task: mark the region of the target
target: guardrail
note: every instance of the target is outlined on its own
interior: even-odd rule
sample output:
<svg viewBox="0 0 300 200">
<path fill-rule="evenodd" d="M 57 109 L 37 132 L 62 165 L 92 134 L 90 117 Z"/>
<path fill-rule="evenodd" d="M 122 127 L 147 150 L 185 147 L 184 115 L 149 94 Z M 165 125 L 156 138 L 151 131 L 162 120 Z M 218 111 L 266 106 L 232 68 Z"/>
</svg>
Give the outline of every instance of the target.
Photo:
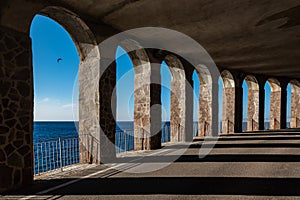
<svg viewBox="0 0 300 200">
<path fill-rule="evenodd" d="M 33 142 L 34 154 L 34 174 L 40 174 L 44 172 L 53 170 L 58 169 L 63 170 L 63 167 L 73 164 L 79 163 L 79 142 L 78 137 L 58 137 L 60 138 L 35 141 Z"/>
<path fill-rule="evenodd" d="M 60 169 L 62 171 L 64 167 L 70 165 L 79 163 L 80 159 L 79 150 L 79 140 L 78 136 L 74 137 L 62 137 L 50 139 L 36 140 L 33 142 L 34 154 L 34 174 L 37 175 L 48 171 Z M 125 129 L 127 130 L 116 130 L 116 138 L 115 142 L 116 146 L 116 152 L 117 154 L 134 150 L 134 130 Z M 170 124 L 165 123 L 161 130 L 162 134 L 161 142 L 163 143 L 170 142 L 170 135 L 171 129 Z M 193 128 L 193 135 L 196 136 L 198 131 L 198 127 L 197 123 L 194 123 Z"/>
</svg>

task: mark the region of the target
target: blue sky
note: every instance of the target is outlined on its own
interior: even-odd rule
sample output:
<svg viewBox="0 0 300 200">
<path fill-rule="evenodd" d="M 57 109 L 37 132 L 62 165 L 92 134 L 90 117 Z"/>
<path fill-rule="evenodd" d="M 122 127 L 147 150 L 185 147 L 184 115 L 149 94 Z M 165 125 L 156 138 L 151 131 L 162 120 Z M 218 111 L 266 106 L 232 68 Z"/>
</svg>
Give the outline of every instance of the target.
<svg viewBox="0 0 300 200">
<path fill-rule="evenodd" d="M 46 17 L 37 15 L 32 22 L 30 34 L 32 41 L 34 76 L 34 117 L 35 121 L 68 121 L 77 120 L 78 108 L 78 92 L 77 77 L 79 62 L 79 56 L 75 45 L 66 30 L 54 21 Z M 116 53 L 117 61 L 117 120 L 122 121 L 131 121 L 133 118 L 133 105 L 134 101 L 133 92 L 134 73 L 131 61 L 127 54 L 119 57 L 125 51 L 119 47 Z M 162 120 L 169 120 L 170 112 L 170 90 L 166 87 L 162 87 L 162 92 L 161 96 L 162 102 Z M 195 92 L 194 105 L 194 120 L 198 119 L 198 99 L 200 82 L 197 75 L 194 72 L 193 76 Z M 171 79 L 171 74 L 166 64 L 162 63 L 161 71 L 162 81 L 162 85 L 170 87 Z M 266 83 L 266 108 L 266 116 L 269 116 L 269 104 L 270 86 Z M 244 81 L 244 95 L 243 100 L 244 108 L 247 108 L 247 85 Z M 288 102 L 290 102 L 290 86 L 288 89 Z M 220 92 L 222 89 L 222 82 L 220 78 L 219 85 Z M 245 119 L 248 109 L 244 109 L 243 115 Z M 222 100 L 222 91 L 219 95 L 219 99 Z M 57 62 L 58 57 L 62 59 L 60 62 Z M 220 111 L 221 109 L 222 104 L 220 104 Z M 290 107 L 288 107 L 289 112 L 290 114 Z M 220 118 L 222 113 L 220 112 Z"/>
</svg>

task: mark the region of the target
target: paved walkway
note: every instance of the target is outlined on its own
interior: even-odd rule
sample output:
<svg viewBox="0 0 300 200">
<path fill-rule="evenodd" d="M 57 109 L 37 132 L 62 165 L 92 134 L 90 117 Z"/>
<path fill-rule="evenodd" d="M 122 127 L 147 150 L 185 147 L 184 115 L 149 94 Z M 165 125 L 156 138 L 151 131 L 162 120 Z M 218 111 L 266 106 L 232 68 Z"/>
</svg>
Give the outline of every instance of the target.
<svg viewBox="0 0 300 200">
<path fill-rule="evenodd" d="M 215 140 L 204 141 L 198 137 L 191 145 L 184 144 L 167 146 L 160 150 L 148 152 L 141 152 L 117 159 L 114 163 L 107 166 L 95 166 L 80 170 L 72 170 L 68 173 L 54 175 L 35 181 L 34 185 L 5 196 L 0 196 L 1 199 L 120 199 L 217 199 L 300 199 L 300 132 L 260 132 L 220 137 L 213 149 L 206 157 L 201 158 L 204 152 L 209 150 Z M 150 169 L 164 167 L 154 172 Z"/>
</svg>

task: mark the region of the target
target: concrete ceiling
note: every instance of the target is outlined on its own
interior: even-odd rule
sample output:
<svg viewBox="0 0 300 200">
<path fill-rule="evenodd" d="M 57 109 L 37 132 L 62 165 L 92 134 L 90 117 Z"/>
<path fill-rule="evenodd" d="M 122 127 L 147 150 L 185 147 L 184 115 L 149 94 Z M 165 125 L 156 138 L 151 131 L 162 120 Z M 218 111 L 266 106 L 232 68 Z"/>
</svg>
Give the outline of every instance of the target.
<svg viewBox="0 0 300 200">
<path fill-rule="evenodd" d="M 126 30 L 139 27 L 151 26 L 168 28 L 176 30 L 188 35 L 197 41 L 208 51 L 219 67 L 260 74 L 265 74 L 269 76 L 285 76 L 293 78 L 300 78 L 300 0 L 126 0 L 88 0 L 84 1 L 72 0 L 48 0 L 47 3 L 55 5 L 59 4 L 83 16 L 87 16 L 95 21 L 103 22 L 112 27 L 120 31 Z"/>
</svg>

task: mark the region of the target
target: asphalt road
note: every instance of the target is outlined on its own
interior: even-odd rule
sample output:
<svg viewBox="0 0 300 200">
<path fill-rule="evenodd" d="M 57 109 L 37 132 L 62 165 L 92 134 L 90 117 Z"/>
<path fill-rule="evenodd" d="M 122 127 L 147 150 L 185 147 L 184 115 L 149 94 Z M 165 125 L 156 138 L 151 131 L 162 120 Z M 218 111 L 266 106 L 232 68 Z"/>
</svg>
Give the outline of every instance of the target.
<svg viewBox="0 0 300 200">
<path fill-rule="evenodd" d="M 202 199 L 300 199 L 300 132 L 266 132 L 262 133 L 223 136 L 219 138 L 215 146 L 211 149 L 213 140 L 204 141 L 198 138 L 190 145 L 185 144 L 165 146 L 162 150 L 147 152 L 141 152 L 120 158 L 107 166 L 97 166 L 85 170 L 75 171 L 63 175 L 35 181 L 34 185 L 4 196 L 0 196 L 1 199 L 84 199 L 90 200 L 95 199 Z M 208 156 L 204 156 L 205 152 L 209 152 Z"/>
</svg>

